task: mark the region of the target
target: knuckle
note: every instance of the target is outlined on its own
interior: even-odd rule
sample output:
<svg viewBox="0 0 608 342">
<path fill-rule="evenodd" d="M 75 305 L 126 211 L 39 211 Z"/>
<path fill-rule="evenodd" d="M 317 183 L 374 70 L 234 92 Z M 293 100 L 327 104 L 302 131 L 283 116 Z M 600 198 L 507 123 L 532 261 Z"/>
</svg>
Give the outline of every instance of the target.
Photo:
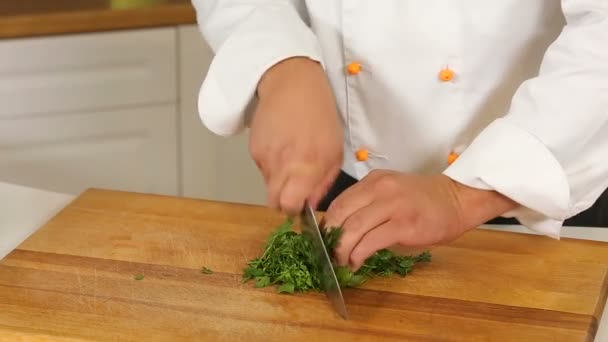
<svg viewBox="0 0 608 342">
<path fill-rule="evenodd" d="M 399 229 L 398 239 L 398 243 L 402 245 L 409 245 L 424 238 L 421 236 L 426 234 L 426 231 L 422 231 L 418 225 L 420 218 L 420 214 L 414 211 L 408 211 L 407 213 L 394 220 L 396 224 Z"/>
<path fill-rule="evenodd" d="M 255 151 L 251 151 L 250 154 L 251 158 L 259 169 L 262 170 L 267 169 L 269 164 L 268 163 L 268 157 L 266 156 L 262 153 Z"/>
<path fill-rule="evenodd" d="M 262 159 L 264 155 L 264 149 L 262 145 L 253 141 L 252 140 L 249 144 L 249 152 L 252 158 L 257 161 Z"/>
<path fill-rule="evenodd" d="M 367 178 L 374 179 L 379 177 L 382 176 L 383 172 L 383 170 L 379 169 L 376 169 L 372 170 L 368 173 Z"/>
<path fill-rule="evenodd" d="M 328 208 L 328 212 L 332 218 L 337 219 L 335 218 L 340 218 L 345 209 L 345 205 L 340 199 L 336 199 L 331 202 L 331 203 Z"/>
<path fill-rule="evenodd" d="M 384 193 L 393 191 L 397 185 L 397 182 L 395 178 L 389 175 L 384 174 L 378 177 L 375 183 L 375 189 L 381 193 Z"/>
<path fill-rule="evenodd" d="M 410 228 L 417 225 L 420 219 L 420 214 L 417 210 L 413 210 L 406 208 L 405 209 L 400 215 L 393 219 L 401 228 Z"/>
<path fill-rule="evenodd" d="M 343 226 L 344 230 L 356 230 L 360 229 L 365 226 L 364 225 L 364 219 L 361 214 L 357 212 L 352 215 L 344 222 Z"/>
</svg>

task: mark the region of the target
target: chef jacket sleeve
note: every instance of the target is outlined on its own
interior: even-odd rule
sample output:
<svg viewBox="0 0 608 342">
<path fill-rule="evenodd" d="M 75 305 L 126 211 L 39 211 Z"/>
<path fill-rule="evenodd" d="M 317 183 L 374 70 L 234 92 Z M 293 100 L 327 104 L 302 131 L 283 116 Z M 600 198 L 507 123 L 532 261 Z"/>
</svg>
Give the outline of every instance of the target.
<svg viewBox="0 0 608 342">
<path fill-rule="evenodd" d="M 464 152 L 444 173 L 456 181 L 477 188 L 497 191 L 519 203 L 519 208 L 502 216 L 516 218 L 524 225 L 533 230 L 558 239 L 563 221 L 590 207 L 608 186 L 608 0 L 562 0 L 562 9 L 567 22 L 562 32 L 545 53 L 538 76 L 525 81 L 516 91 L 507 114 L 489 125 L 473 141 Z"/>
<path fill-rule="evenodd" d="M 216 134 L 226 136 L 236 134 L 245 127 L 248 112 L 254 102 L 258 83 L 265 71 L 282 60 L 292 57 L 306 57 L 322 63 L 320 46 L 308 23 L 304 1 L 298 0 L 192 0 L 196 10 L 199 29 L 215 55 L 199 92 L 198 105 L 200 117 L 206 127 Z"/>
</svg>

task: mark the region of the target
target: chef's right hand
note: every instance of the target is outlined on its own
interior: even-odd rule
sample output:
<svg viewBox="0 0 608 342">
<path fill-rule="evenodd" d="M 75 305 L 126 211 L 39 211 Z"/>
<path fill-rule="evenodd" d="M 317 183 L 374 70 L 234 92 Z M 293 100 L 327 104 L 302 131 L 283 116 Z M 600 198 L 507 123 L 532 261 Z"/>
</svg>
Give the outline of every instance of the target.
<svg viewBox="0 0 608 342">
<path fill-rule="evenodd" d="M 294 216 L 302 210 L 305 200 L 309 200 L 315 208 L 322 199 L 338 174 L 342 165 L 343 151 L 343 132 L 334 97 L 323 69 L 320 64 L 307 58 L 294 57 L 280 62 L 267 71 L 258 85 L 258 104 L 252 118 L 249 148 L 252 158 L 260 169 L 265 181 L 269 206 Z"/>
</svg>

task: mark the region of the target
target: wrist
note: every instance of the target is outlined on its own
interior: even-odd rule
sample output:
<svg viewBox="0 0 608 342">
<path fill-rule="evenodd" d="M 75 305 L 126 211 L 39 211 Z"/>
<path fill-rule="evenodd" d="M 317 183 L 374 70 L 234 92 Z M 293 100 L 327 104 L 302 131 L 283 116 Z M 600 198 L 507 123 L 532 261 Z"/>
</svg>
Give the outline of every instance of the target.
<svg viewBox="0 0 608 342">
<path fill-rule="evenodd" d="M 459 222 L 464 229 L 473 229 L 517 207 L 518 203 L 503 195 L 496 191 L 479 189 L 468 186 L 450 179 L 454 187 L 456 197 L 459 207 Z"/>
<path fill-rule="evenodd" d="M 320 63 L 306 57 L 290 57 L 279 62 L 267 70 L 261 78 L 257 88 L 257 93 L 260 98 L 262 98 L 276 89 L 280 89 L 292 82 L 300 82 L 304 77 L 317 76 L 324 76 L 324 73 Z"/>
</svg>

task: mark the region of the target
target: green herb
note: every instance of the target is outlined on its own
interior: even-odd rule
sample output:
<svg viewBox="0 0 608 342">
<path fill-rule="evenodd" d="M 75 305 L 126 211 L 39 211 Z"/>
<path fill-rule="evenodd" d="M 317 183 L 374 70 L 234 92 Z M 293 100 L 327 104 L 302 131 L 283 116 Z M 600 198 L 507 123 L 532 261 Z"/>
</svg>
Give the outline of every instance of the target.
<svg viewBox="0 0 608 342">
<path fill-rule="evenodd" d="M 134 276 L 134 279 L 137 280 L 142 280 L 144 279 L 144 275 L 140 274 L 138 274 Z"/>
<path fill-rule="evenodd" d="M 254 280 L 257 288 L 277 285 L 279 293 L 305 292 L 311 290 L 322 291 L 322 285 L 319 278 L 320 268 L 316 263 L 312 251 L 312 243 L 306 236 L 293 231 L 293 221 L 289 218 L 275 230 L 268 238 L 262 256 L 248 262 L 248 267 L 244 268 L 243 282 Z M 396 274 L 403 277 L 410 273 L 418 262 L 429 262 L 432 256 L 428 251 L 416 256 L 401 256 L 387 249 L 383 249 L 372 255 L 356 273 L 346 267 L 338 267 L 334 264 L 338 281 L 341 287 L 357 287 L 376 276 L 389 276 Z M 331 254 L 339 243 L 342 232 L 342 228 L 334 228 L 323 231 L 323 239 L 326 247 Z"/>
<path fill-rule="evenodd" d="M 347 266 L 336 267 L 336 274 L 341 287 L 357 287 L 375 276 L 382 276 L 387 277 L 396 274 L 403 277 L 410 273 L 413 269 L 416 263 L 423 262 L 428 262 L 432 259 L 429 251 L 425 251 L 417 256 L 404 256 L 395 254 L 392 250 L 384 249 L 378 251 L 367 259 L 363 265 L 356 272 L 352 272 Z M 326 238 L 326 246 L 332 250 L 336 247 L 343 229 L 333 229 L 323 238 Z M 332 240 L 328 245 L 327 240 Z"/>
<path fill-rule="evenodd" d="M 201 273 L 206 274 L 212 274 L 213 272 L 212 270 L 207 267 L 204 266 L 203 268 L 202 266 Z"/>
<path fill-rule="evenodd" d="M 289 219 L 275 230 L 268 239 L 262 256 L 248 262 L 248 267 L 244 269 L 243 282 L 255 280 L 255 287 L 265 287 L 271 285 L 285 285 L 278 290 L 281 292 L 305 291 L 313 289 L 320 290 L 320 282 L 318 277 L 315 273 L 316 268 L 314 264 L 311 252 L 311 244 L 308 239 L 292 230 L 292 220 Z"/>
<path fill-rule="evenodd" d="M 330 228 L 322 231 L 322 235 L 326 249 L 329 251 L 333 251 L 337 246 L 342 233 L 342 229 L 340 228 Z"/>
<path fill-rule="evenodd" d="M 278 292 L 281 293 L 294 293 L 295 289 L 295 287 L 294 283 L 286 283 L 278 287 Z"/>
</svg>

